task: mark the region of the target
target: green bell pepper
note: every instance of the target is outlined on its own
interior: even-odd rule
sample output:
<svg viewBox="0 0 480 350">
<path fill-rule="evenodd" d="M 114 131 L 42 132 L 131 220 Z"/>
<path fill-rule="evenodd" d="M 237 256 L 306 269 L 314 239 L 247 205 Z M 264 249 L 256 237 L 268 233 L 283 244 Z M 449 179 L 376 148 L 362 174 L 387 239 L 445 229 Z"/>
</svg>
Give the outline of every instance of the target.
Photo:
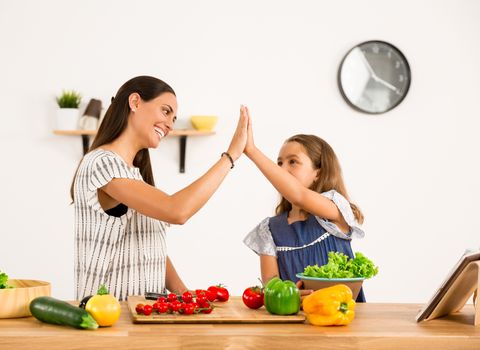
<svg viewBox="0 0 480 350">
<path fill-rule="evenodd" d="M 264 303 L 267 310 L 270 314 L 284 315 L 297 314 L 300 309 L 300 293 L 298 287 L 292 281 L 288 280 L 283 281 L 276 276 L 267 283 L 264 289 Z"/>
</svg>

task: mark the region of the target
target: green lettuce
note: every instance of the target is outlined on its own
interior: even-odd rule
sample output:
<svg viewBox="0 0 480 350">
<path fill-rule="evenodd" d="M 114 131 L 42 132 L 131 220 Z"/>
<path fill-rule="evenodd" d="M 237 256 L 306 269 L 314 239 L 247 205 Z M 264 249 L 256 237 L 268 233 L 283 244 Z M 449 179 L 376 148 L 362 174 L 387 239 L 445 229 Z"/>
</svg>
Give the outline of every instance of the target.
<svg viewBox="0 0 480 350">
<path fill-rule="evenodd" d="M 12 286 L 7 285 L 8 277 L 8 275 L 3 272 L 0 271 L 0 289 L 13 288 Z"/>
<path fill-rule="evenodd" d="M 370 278 L 374 276 L 378 273 L 378 268 L 373 262 L 360 252 L 355 252 L 355 258 L 351 259 L 345 254 L 338 252 L 328 252 L 328 263 L 322 266 L 315 265 L 306 267 L 303 272 L 304 276 L 322 278 Z"/>
</svg>

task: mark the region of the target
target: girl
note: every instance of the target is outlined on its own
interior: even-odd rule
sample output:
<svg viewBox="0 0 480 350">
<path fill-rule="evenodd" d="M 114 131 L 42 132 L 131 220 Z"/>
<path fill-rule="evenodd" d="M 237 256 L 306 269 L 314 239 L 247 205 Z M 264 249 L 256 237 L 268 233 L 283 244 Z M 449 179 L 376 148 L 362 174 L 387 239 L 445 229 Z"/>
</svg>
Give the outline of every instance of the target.
<svg viewBox="0 0 480 350">
<path fill-rule="evenodd" d="M 342 177 L 340 165 L 332 148 L 322 139 L 313 135 L 296 135 L 287 139 L 280 150 L 276 164 L 264 155 L 254 144 L 250 117 L 246 108 L 243 112 L 249 120 L 247 145 L 244 152 L 255 164 L 264 175 L 280 193 L 282 197 L 276 209 L 276 216 L 264 219 L 257 227 L 246 236 L 244 243 L 260 256 L 262 281 L 266 282 L 275 276 L 297 282 L 298 287 L 303 287 L 295 274 L 302 272 L 307 265 L 323 265 L 328 262 L 328 251 L 337 251 L 353 257 L 350 241 L 354 237 L 363 237 L 364 233 L 359 227 L 359 223 L 363 223 L 363 215 L 357 206 L 349 201 L 347 193 Z M 361 291 L 356 301 L 366 301 L 362 290 Z M 301 290 L 302 297 L 313 292 Z"/>
<path fill-rule="evenodd" d="M 148 148 L 156 148 L 161 140 L 173 129 L 177 110 L 177 101 L 173 89 L 163 81 L 149 76 L 139 76 L 126 82 L 118 91 L 107 111 L 89 151 L 80 162 L 71 187 L 71 194 L 75 209 L 75 298 L 79 300 L 86 295 L 95 294 L 101 283 L 105 284 L 111 293 L 120 300 L 125 300 L 128 295 L 143 295 L 147 291 L 164 293 L 166 289 L 180 293 L 187 290 L 166 253 L 164 222 L 174 224 L 183 224 L 203 206 L 217 189 L 244 149 L 247 136 L 247 120 L 245 113 L 241 116 L 227 152 L 222 153 L 221 157 L 204 175 L 188 186 L 170 196 L 155 187 L 149 155 Z"/>
</svg>

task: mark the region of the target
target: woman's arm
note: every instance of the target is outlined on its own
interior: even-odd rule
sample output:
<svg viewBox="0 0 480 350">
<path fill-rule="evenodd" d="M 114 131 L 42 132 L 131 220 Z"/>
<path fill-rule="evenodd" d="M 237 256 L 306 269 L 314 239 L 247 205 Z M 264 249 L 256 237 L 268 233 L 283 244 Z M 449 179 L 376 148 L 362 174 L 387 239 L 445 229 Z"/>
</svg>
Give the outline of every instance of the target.
<svg viewBox="0 0 480 350">
<path fill-rule="evenodd" d="M 332 201 L 315 191 L 311 190 L 304 186 L 292 175 L 287 171 L 280 167 L 261 152 L 255 145 L 253 139 L 253 134 L 251 118 L 248 114 L 248 109 L 244 109 L 248 119 L 248 135 L 246 147 L 244 152 L 254 163 L 263 174 L 271 183 L 283 197 L 284 197 L 293 205 L 297 206 L 314 215 L 330 220 L 344 228 L 348 227 L 342 215 L 337 207 Z"/>
<path fill-rule="evenodd" d="M 202 176 L 194 182 L 185 188 L 172 195 L 169 195 L 154 187 L 142 181 L 129 179 L 117 178 L 113 179 L 101 189 L 109 196 L 121 203 L 147 216 L 174 224 L 183 224 L 201 208 L 211 197 L 221 184 L 231 167 L 231 163 L 227 156 L 223 156 Z M 247 118 L 245 113 L 242 113 L 230 145 L 228 151 L 234 160 L 238 159 L 242 153 L 246 142 L 247 132 Z"/>
<path fill-rule="evenodd" d="M 173 293 L 180 294 L 188 290 L 176 271 L 169 257 L 167 255 L 166 268 L 166 279 L 165 281 L 167 290 Z"/>
</svg>

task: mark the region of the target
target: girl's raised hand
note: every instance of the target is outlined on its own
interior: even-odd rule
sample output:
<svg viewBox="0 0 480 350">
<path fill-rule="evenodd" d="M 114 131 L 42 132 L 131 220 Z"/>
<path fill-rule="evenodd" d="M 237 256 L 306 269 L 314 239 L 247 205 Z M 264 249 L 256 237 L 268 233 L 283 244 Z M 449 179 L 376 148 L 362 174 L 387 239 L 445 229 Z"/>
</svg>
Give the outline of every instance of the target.
<svg viewBox="0 0 480 350">
<path fill-rule="evenodd" d="M 248 116 L 245 112 L 245 107 L 242 105 L 240 109 L 240 116 L 238 122 L 237 127 L 233 136 L 229 147 L 228 152 L 233 159 L 237 160 L 244 151 L 247 139 Z"/>
</svg>

